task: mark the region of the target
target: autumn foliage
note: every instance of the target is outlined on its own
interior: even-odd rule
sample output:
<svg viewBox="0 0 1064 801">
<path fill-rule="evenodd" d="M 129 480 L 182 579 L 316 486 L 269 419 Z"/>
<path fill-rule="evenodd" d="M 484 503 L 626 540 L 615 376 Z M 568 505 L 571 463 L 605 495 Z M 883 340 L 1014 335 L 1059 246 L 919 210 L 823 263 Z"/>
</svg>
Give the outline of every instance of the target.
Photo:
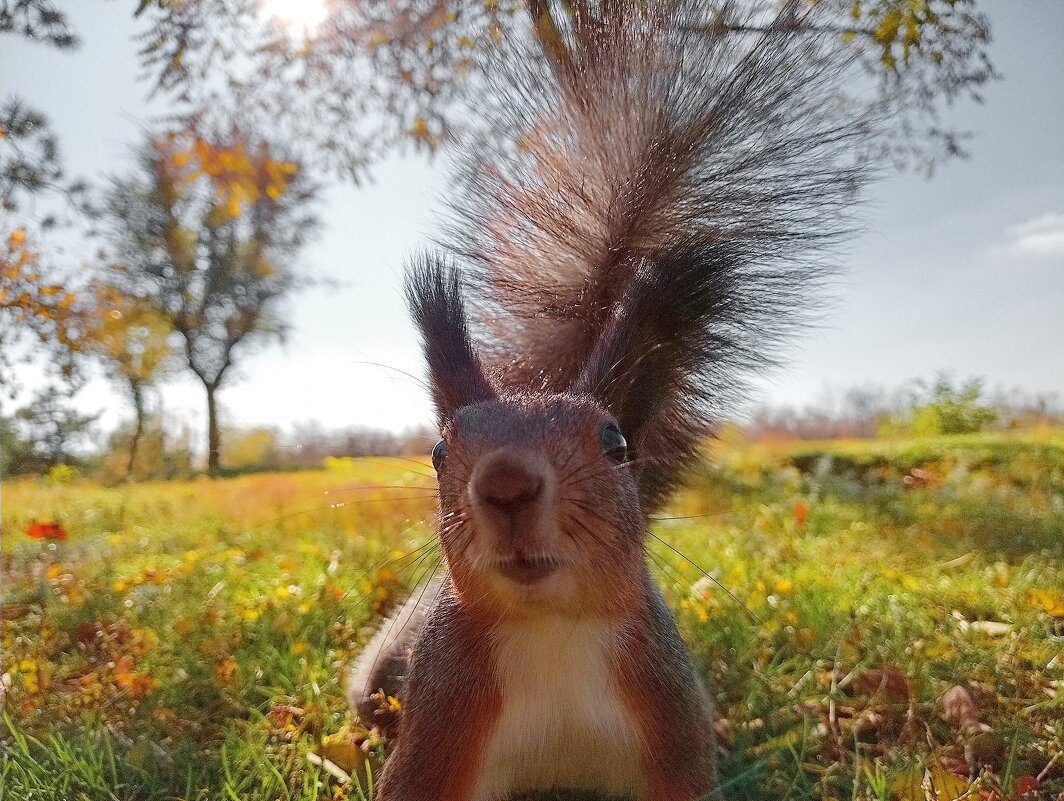
<svg viewBox="0 0 1064 801">
<path fill-rule="evenodd" d="M 34 539 L 57 540 L 61 541 L 67 539 L 68 533 L 63 525 L 55 522 L 39 522 L 35 521 L 30 523 L 27 529 L 27 533 L 30 538 Z"/>
<path fill-rule="evenodd" d="M 21 331 L 31 332 L 40 344 L 75 345 L 77 336 L 72 312 L 77 296 L 62 284 L 57 282 L 41 264 L 41 257 L 26 227 L 19 227 L 0 235 L 0 332 L 0 351 L 13 347 L 15 335 Z M 6 354 L 0 358 L 2 366 Z M 0 377 L 0 385 L 6 383 Z"/>
<path fill-rule="evenodd" d="M 277 201 L 287 192 L 290 180 L 300 171 L 294 162 L 273 159 L 269 145 L 262 143 L 251 147 L 244 137 L 236 136 L 227 141 L 213 141 L 191 132 L 183 134 L 172 134 L 154 142 L 157 157 L 156 166 L 161 179 L 178 197 L 201 178 L 208 180 L 213 190 L 218 215 L 227 215 L 229 219 L 239 218 L 246 208 L 266 199 Z"/>
</svg>

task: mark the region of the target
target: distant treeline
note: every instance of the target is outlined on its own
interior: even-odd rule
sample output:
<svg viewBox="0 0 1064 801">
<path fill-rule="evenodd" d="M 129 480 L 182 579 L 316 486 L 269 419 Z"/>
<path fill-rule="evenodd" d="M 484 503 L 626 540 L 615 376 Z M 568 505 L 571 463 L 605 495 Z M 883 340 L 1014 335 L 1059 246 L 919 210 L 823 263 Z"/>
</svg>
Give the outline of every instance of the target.
<svg viewBox="0 0 1064 801">
<path fill-rule="evenodd" d="M 802 408 L 786 406 L 768 406 L 760 408 L 744 428 L 751 439 L 782 439 L 825 440 L 851 438 L 869 438 L 894 435 L 925 436 L 975 433 L 988 430 L 1023 429 L 1046 425 L 1064 425 L 1064 407 L 1055 395 L 1027 393 L 1017 389 L 986 392 L 982 378 L 955 381 L 945 374 L 929 380 L 914 380 L 901 388 L 889 389 L 878 386 L 855 387 L 838 393 L 825 392 L 819 401 Z"/>
<path fill-rule="evenodd" d="M 742 429 L 753 440 L 868 438 L 886 436 L 930 436 L 973 433 L 989 430 L 1064 425 L 1064 409 L 1056 397 L 1014 391 L 985 392 L 982 379 L 955 381 L 942 374 L 930 380 L 916 380 L 901 388 L 862 387 L 831 394 L 804 408 L 762 407 Z M 106 480 L 182 477 L 206 468 L 204 455 L 192 445 L 197 440 L 191 427 L 158 414 L 148 416 L 139 426 L 132 420 L 101 439 L 96 433 L 97 415 L 86 415 L 68 404 L 62 391 L 46 389 L 8 417 L 0 415 L 0 476 L 38 474 L 65 477 L 80 474 Z M 282 428 L 226 426 L 223 430 L 220 473 L 320 468 L 328 457 L 426 456 L 438 435 L 426 427 L 397 432 L 356 425 L 332 430 L 315 421 Z M 139 445 L 131 450 L 135 437 Z"/>
<path fill-rule="evenodd" d="M 130 444 L 135 432 L 133 423 L 123 425 L 100 440 L 95 431 L 96 415 L 84 415 L 43 394 L 32 404 L 7 417 L 0 415 L 0 477 L 50 473 L 61 467 L 59 475 L 83 474 L 106 480 L 183 477 L 206 468 L 203 454 L 195 449 L 196 438 L 190 426 L 157 416 L 150 416 L 137 435 L 140 443 L 133 463 L 129 463 Z M 329 429 L 316 422 L 298 424 L 288 431 L 268 426 L 224 427 L 221 474 L 319 468 L 327 457 L 425 456 L 439 436 L 429 429 L 415 428 L 397 432 L 362 426 Z"/>
</svg>

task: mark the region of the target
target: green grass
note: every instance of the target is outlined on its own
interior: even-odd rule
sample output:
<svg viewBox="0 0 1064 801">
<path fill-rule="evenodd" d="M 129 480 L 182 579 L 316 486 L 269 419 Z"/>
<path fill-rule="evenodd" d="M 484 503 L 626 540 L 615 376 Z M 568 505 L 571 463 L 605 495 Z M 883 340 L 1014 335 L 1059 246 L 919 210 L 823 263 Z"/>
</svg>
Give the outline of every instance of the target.
<svg viewBox="0 0 1064 801">
<path fill-rule="evenodd" d="M 1054 798 L 1064 786 L 1064 433 L 1051 432 L 926 440 L 749 446 L 737 441 L 715 442 L 711 464 L 699 470 L 655 527 L 652 561 L 718 706 L 720 794 L 729 799 L 887 799 L 1014 798 L 1041 773 L 1039 797 Z M 371 633 L 377 614 L 429 573 L 439 555 L 431 547 L 410 553 L 431 540 L 431 469 L 418 461 L 364 460 L 331 470 L 106 487 L 91 483 L 10 482 L 3 486 L 3 788 L 11 799 L 360 799 L 369 793 L 365 764 L 378 765 L 382 745 L 348 718 L 340 684 L 347 665 Z M 31 540 L 25 533 L 33 520 L 62 522 L 70 536 L 64 541 Z M 942 696 L 959 685 L 970 703 L 961 721 L 942 708 Z M 356 777 L 347 783 L 307 753 L 318 753 Z"/>
</svg>

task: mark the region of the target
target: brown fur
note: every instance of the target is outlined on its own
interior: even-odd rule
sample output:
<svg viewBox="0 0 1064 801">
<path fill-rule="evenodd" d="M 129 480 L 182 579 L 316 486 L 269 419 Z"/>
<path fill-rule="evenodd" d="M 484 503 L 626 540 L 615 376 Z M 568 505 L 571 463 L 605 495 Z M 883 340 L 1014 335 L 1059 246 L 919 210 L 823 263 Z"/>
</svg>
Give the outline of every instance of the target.
<svg viewBox="0 0 1064 801">
<path fill-rule="evenodd" d="M 471 796 L 476 777 L 483 744 L 498 712 L 499 698 L 492 674 L 485 630 L 485 621 L 459 599 L 452 586 L 445 584 L 438 603 L 421 634 L 409 671 L 404 712 L 400 724 L 400 736 L 378 784 L 376 798 L 382 801 L 467 801 Z"/>
</svg>

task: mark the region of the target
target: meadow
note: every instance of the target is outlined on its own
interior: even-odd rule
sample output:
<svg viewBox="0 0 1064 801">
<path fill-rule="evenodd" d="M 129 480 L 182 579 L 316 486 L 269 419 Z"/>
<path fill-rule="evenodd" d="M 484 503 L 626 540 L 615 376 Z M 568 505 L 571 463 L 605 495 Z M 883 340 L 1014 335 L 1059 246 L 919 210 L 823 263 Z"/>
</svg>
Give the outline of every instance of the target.
<svg viewBox="0 0 1064 801">
<path fill-rule="evenodd" d="M 655 527 L 648 556 L 717 704 L 719 795 L 727 799 L 994 800 L 1064 798 L 1064 430 L 929 439 L 753 444 L 725 435 Z M 106 486 L 62 474 L 4 483 L 2 561 L 3 794 L 5 799 L 165 799 L 255 801 L 371 798 L 373 772 L 386 748 L 373 731 L 349 718 L 343 695 L 343 674 L 383 612 L 439 568 L 431 531 L 433 479 L 427 460 L 332 460 L 320 470 Z"/>
</svg>

